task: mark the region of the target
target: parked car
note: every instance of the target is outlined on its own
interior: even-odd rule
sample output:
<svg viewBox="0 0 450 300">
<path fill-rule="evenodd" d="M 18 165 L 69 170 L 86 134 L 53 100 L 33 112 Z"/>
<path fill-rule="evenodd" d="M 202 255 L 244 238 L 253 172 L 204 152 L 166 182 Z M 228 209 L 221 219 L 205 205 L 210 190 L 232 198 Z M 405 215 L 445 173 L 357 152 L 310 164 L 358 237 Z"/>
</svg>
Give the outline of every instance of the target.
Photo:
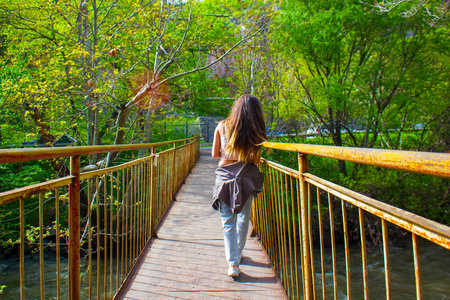
<svg viewBox="0 0 450 300">
<path fill-rule="evenodd" d="M 306 135 L 328 135 L 329 133 L 329 131 L 324 124 L 320 124 L 322 125 L 310 125 L 306 131 Z"/>
</svg>

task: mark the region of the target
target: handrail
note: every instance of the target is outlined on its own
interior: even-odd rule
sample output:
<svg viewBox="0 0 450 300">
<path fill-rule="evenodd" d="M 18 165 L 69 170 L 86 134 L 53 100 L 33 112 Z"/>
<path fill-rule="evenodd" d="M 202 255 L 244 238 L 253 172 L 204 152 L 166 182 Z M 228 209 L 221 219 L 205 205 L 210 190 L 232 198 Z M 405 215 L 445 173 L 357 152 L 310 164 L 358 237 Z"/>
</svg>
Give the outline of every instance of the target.
<svg viewBox="0 0 450 300">
<path fill-rule="evenodd" d="M 192 138 L 156 143 L 129 145 L 69 147 L 59 148 L 23 149 L 0 150 L 0 164 L 66 157 L 70 157 L 70 175 L 60 178 L 0 193 L 0 205 L 16 205 L 11 209 L 18 212 L 20 220 L 19 256 L 19 265 L 20 295 L 14 295 L 18 298 L 25 299 L 26 273 L 24 260 L 26 241 L 25 233 L 28 229 L 25 222 L 26 207 L 32 205 L 39 208 L 39 274 L 40 283 L 39 288 L 41 299 L 50 295 L 44 291 L 49 282 L 44 281 L 44 232 L 55 231 L 57 270 L 60 270 L 60 239 L 67 235 L 60 230 L 59 204 L 62 200 L 68 205 L 67 220 L 68 243 L 64 247 L 68 248 L 68 282 L 62 283 L 60 271 L 56 272 L 57 281 L 56 298 L 60 300 L 62 292 L 70 299 L 83 299 L 80 288 L 83 276 L 88 278 L 88 291 L 82 292 L 90 298 L 96 293 L 97 298 L 111 298 L 127 279 L 129 272 L 146 246 L 149 239 L 154 236 L 156 228 L 180 186 L 199 156 L 199 137 Z M 149 155 L 123 164 L 84 173 L 80 172 L 80 159 L 82 155 L 123 151 L 149 149 Z M 44 207 L 47 203 L 55 208 L 55 220 L 44 228 Z M 88 258 L 86 271 L 81 272 L 81 253 L 85 253 Z M 171 145 L 169 149 L 156 152 L 156 147 Z M 84 196 L 83 208 L 80 205 L 82 191 Z M 103 259 L 103 267 L 99 266 Z"/>
<path fill-rule="evenodd" d="M 50 159 L 80 155 L 96 154 L 100 153 L 125 151 L 132 150 L 137 150 L 158 147 L 192 140 L 195 138 L 187 138 L 178 140 L 163 142 L 140 144 L 111 145 L 89 146 L 59 147 L 52 147 L 28 149 L 0 149 L 0 164 L 9 163 L 21 162 L 44 159 Z"/>
<path fill-rule="evenodd" d="M 419 151 L 408 151 L 347 147 L 330 146 L 303 144 L 280 143 L 266 142 L 262 146 L 271 149 L 282 150 L 336 159 L 346 161 L 395 169 L 442 177 L 446 178 L 450 178 L 450 153 L 423 152 Z"/>
<path fill-rule="evenodd" d="M 388 230 L 395 227 L 405 230 L 411 235 L 414 264 L 411 271 L 415 274 L 415 288 L 417 299 L 422 299 L 422 266 L 420 262 L 419 238 L 424 238 L 450 251 L 450 227 L 430 220 L 361 194 L 309 173 L 307 156 L 311 155 L 417 173 L 445 178 L 450 178 L 450 154 L 376 149 L 266 142 L 262 145 L 268 149 L 273 149 L 298 153 L 298 171 L 265 159 L 261 159 L 260 168 L 266 175 L 264 191 L 255 199 L 252 214 L 252 221 L 255 231 L 268 252 L 277 273 L 289 297 L 293 299 L 315 299 L 320 297 L 321 291 L 323 299 L 328 298 L 330 293 L 337 299 L 339 293 L 344 293 L 349 300 L 352 294 L 352 275 L 353 271 L 350 267 L 350 257 L 355 254 L 355 248 L 350 247 L 350 234 L 354 240 L 356 231 L 349 232 L 349 214 L 352 222 L 359 222 L 358 230 L 361 248 L 362 268 L 362 280 L 361 287 L 358 291 L 365 300 L 369 298 L 369 275 L 366 235 L 373 235 L 375 223 L 381 224 L 375 242 L 382 246 L 384 261 L 384 280 L 387 300 L 391 298 L 391 267 L 389 249 Z M 337 235 L 339 231 L 344 244 L 345 266 L 345 274 L 337 269 L 338 259 Z M 346 279 L 346 287 L 338 287 L 338 275 Z M 331 259 L 325 256 L 325 244 L 331 245 Z M 318 243 L 320 247 L 320 254 L 313 250 Z M 332 276 L 325 276 L 332 269 Z M 372 222 L 367 225 L 366 220 Z M 319 265 L 321 270 L 315 269 Z"/>
</svg>

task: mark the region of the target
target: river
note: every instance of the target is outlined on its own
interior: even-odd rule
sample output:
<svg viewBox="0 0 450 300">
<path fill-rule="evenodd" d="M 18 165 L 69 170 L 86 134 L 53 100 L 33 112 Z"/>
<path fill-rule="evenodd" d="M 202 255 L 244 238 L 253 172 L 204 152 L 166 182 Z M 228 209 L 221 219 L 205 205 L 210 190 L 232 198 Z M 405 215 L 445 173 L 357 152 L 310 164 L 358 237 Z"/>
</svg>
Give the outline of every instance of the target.
<svg viewBox="0 0 450 300">
<path fill-rule="evenodd" d="M 14 300 L 19 299 L 20 292 L 19 281 L 19 258 L 9 258 L 0 262 L 0 285 L 7 285 L 0 299 Z M 39 269 L 39 255 L 30 256 L 26 254 L 25 265 L 25 291 L 26 299 L 40 299 Z M 56 257 L 50 254 L 45 254 L 44 261 L 45 299 L 56 299 L 57 284 L 56 269 Z M 61 257 L 60 265 L 61 295 L 61 299 L 68 299 L 68 261 L 66 257 Z M 87 264 L 81 266 L 81 299 L 89 299 L 89 291 L 88 284 L 89 280 Z M 103 298 L 104 275 L 103 277 L 104 263 L 100 262 L 100 298 Z M 96 261 L 94 258 L 92 262 L 94 267 L 94 271 L 92 275 L 93 285 L 93 298 L 96 298 Z M 112 266 L 114 275 L 116 262 L 114 258 Z M 109 277 L 108 278 L 108 290 L 109 288 Z M 109 269 L 106 276 L 109 276 Z M 115 286 L 115 281 L 112 285 Z"/>
</svg>

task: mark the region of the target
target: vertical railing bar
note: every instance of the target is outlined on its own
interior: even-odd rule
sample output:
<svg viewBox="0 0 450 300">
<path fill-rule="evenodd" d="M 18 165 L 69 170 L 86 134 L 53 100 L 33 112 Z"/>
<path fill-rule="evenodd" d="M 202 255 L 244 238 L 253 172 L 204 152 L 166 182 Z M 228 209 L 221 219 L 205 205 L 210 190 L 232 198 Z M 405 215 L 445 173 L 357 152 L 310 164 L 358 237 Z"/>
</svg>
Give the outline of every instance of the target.
<svg viewBox="0 0 450 300">
<path fill-rule="evenodd" d="M 291 174 L 290 178 L 291 194 L 292 216 L 293 238 L 294 236 L 294 247 L 295 279 L 295 283 L 296 299 L 299 299 L 300 297 L 298 269 L 298 262 L 297 241 L 297 234 L 295 218 L 296 210 L 295 211 L 295 206 L 296 200 L 295 202 L 294 192 L 298 192 L 298 185 L 296 190 L 295 188 L 294 190 L 294 184 L 293 177 Z M 295 181 L 297 184 L 297 179 Z M 300 236 L 300 231 L 299 233 L 299 238 Z M 297 204 L 298 206 L 298 202 L 297 200 Z"/>
<path fill-rule="evenodd" d="M 136 236 L 135 257 L 135 261 L 137 257 L 138 257 L 141 243 L 140 224 L 141 201 L 141 189 L 140 182 L 141 172 L 140 174 L 141 168 L 140 169 L 141 163 L 140 163 L 136 165 L 136 174 L 137 178 L 136 183 L 136 217 L 135 215 L 136 221 Z"/>
<path fill-rule="evenodd" d="M 304 267 L 303 265 L 304 272 L 304 276 L 305 286 L 304 295 L 305 299 L 313 299 L 313 288 L 311 263 L 310 248 L 310 239 L 308 225 L 309 220 L 307 187 L 307 183 L 304 177 L 304 173 L 308 172 L 308 166 L 307 155 L 299 153 L 298 156 L 299 171 L 299 175 L 301 190 L 301 202 L 302 220 L 301 224 L 302 230 L 303 247 Z"/>
<path fill-rule="evenodd" d="M 56 295 L 57 300 L 61 299 L 61 283 L 60 276 L 61 272 L 60 263 L 60 226 L 59 222 L 60 222 L 59 201 L 59 188 L 55 188 L 55 221 L 56 229 L 55 227 L 56 233 L 56 268 L 57 290 L 57 297 Z"/>
<path fill-rule="evenodd" d="M 341 200 L 342 214 L 343 223 L 344 241 L 345 258 L 346 266 L 346 275 L 347 295 L 347 299 L 351 300 L 351 281 L 350 262 L 349 243 L 347 218 L 347 214 L 345 202 L 342 198 Z"/>
<path fill-rule="evenodd" d="M 126 206 L 125 191 L 126 181 L 125 183 L 126 178 L 125 173 L 126 175 L 126 169 L 123 169 L 121 173 L 122 173 L 122 195 L 121 208 L 122 218 L 121 225 L 122 223 L 121 230 L 121 246 L 120 267 L 120 282 L 119 280 L 120 285 L 121 285 L 123 281 L 124 262 L 125 255 L 126 227 L 126 221 L 125 214 Z"/>
<path fill-rule="evenodd" d="M 184 161 L 185 171 L 184 178 L 183 181 L 184 179 L 184 183 L 189 172 L 188 157 L 188 150 L 187 141 L 184 141 L 184 146 L 185 144 L 184 151 Z"/>
<path fill-rule="evenodd" d="M 108 242 L 107 238 L 108 234 L 107 217 L 107 196 L 108 198 L 107 189 L 107 174 L 103 175 L 103 193 L 104 191 L 103 200 L 103 219 L 104 217 L 103 223 L 104 237 L 103 241 L 104 243 L 104 247 L 103 252 L 104 256 L 103 260 L 104 266 L 103 271 L 104 269 L 103 284 L 103 289 L 104 299 L 107 299 L 107 281 L 108 259 Z"/>
<path fill-rule="evenodd" d="M 139 256 L 143 247 L 143 236 L 142 231 L 143 227 L 143 206 L 144 202 L 143 197 L 143 192 L 144 186 L 141 184 L 143 175 L 143 163 L 142 161 L 139 165 L 139 178 L 138 182 L 139 192 L 139 213 L 138 217 L 139 225 L 139 232 L 138 230 L 139 237 L 139 241 L 138 254 Z"/>
<path fill-rule="evenodd" d="M 291 196 L 293 192 L 292 189 L 292 185 L 288 186 L 288 183 L 291 183 L 291 181 L 288 182 L 287 178 L 287 174 L 285 174 L 286 194 L 286 202 L 287 220 L 288 232 L 289 242 L 290 274 L 290 280 L 291 290 L 290 294 L 293 298 L 295 289 L 294 282 L 295 275 L 294 270 L 294 260 L 293 255 L 292 238 L 291 217 L 291 215 L 289 203 L 289 189 L 291 192 Z M 293 177 L 288 176 L 291 178 Z"/>
<path fill-rule="evenodd" d="M 24 254 L 24 248 L 25 228 L 25 224 L 24 203 L 24 199 L 21 197 L 19 201 L 20 217 L 20 269 L 19 273 L 20 279 L 20 299 L 23 300 L 25 299 L 25 285 Z"/>
<path fill-rule="evenodd" d="M 282 234 L 283 256 L 283 266 L 285 277 L 285 285 L 288 295 L 292 295 L 291 294 L 289 283 L 289 279 L 288 256 L 287 242 L 286 233 L 286 222 L 285 205 L 284 198 L 285 198 L 283 186 L 284 186 L 284 173 L 279 172 L 278 170 L 280 196 L 279 201 L 279 209 L 280 219 L 282 226 Z"/>
<path fill-rule="evenodd" d="M 39 193 L 39 267 L 40 289 L 40 297 L 41 299 L 45 299 L 45 295 L 44 266 L 44 257 L 43 253 L 44 249 L 43 244 L 43 237 L 44 233 L 43 228 L 43 193 Z"/>
<path fill-rule="evenodd" d="M 161 176 L 162 170 L 162 157 L 158 155 L 157 160 L 157 174 L 158 184 L 156 185 L 158 188 L 158 193 L 157 202 L 158 206 L 157 215 L 157 221 L 158 223 L 160 219 L 162 214 L 162 174 Z M 184 161 L 185 159 L 185 155 L 183 152 L 183 162 L 182 167 L 184 171 L 185 169 Z M 184 184 L 184 179 L 185 177 L 183 176 L 182 181 Z"/>
<path fill-rule="evenodd" d="M 276 200 L 277 208 L 277 218 L 279 221 L 280 226 L 279 227 L 280 233 L 279 238 L 280 236 L 280 249 L 281 247 L 280 268 L 283 273 L 283 277 L 282 281 L 284 286 L 286 286 L 288 279 L 286 265 L 287 265 L 286 254 L 285 238 L 284 227 L 285 229 L 284 222 L 284 217 L 282 208 L 283 204 L 282 197 L 282 191 L 280 175 L 280 171 L 276 170 L 277 193 L 277 202 Z"/>
<path fill-rule="evenodd" d="M 150 220 L 151 236 L 153 236 L 155 228 L 155 226 L 153 222 L 154 218 L 153 219 L 155 209 L 154 208 L 154 191 L 155 183 L 154 185 L 155 179 L 155 148 L 151 148 L 151 153 L 152 157 L 150 161 L 151 162 L 150 185 L 151 190 L 150 195 Z"/>
<path fill-rule="evenodd" d="M 266 206 L 264 206 L 260 203 L 267 203 L 267 200 L 262 200 L 267 198 L 266 197 L 266 185 L 264 185 L 263 192 L 257 197 L 258 203 L 257 201 L 258 205 L 256 207 L 260 212 L 260 217 L 265 220 L 263 221 L 258 221 L 258 233 L 264 243 L 264 245 L 267 245 L 267 237 L 266 230 L 267 230 L 266 226 L 268 221 L 267 218 L 267 210 Z M 259 167 L 264 175 L 265 173 L 265 169 L 261 163 Z"/>
<path fill-rule="evenodd" d="M 268 190 L 270 189 L 270 185 L 267 184 L 268 176 L 265 163 L 264 165 L 263 163 L 260 164 L 261 172 L 265 174 L 265 179 L 263 191 L 260 198 L 260 203 L 265 203 L 265 205 L 261 206 L 261 209 L 263 209 L 264 224 L 263 225 L 263 231 L 260 235 L 266 246 L 267 252 L 270 258 L 270 250 L 268 236 L 267 232 L 268 230 L 267 226 L 269 221 L 268 210 L 269 201 L 268 198 Z"/>
<path fill-rule="evenodd" d="M 92 300 L 92 240 L 92 229 L 91 206 L 91 200 L 92 202 L 91 194 L 92 188 L 91 183 L 93 179 L 88 179 L 87 194 L 87 213 L 88 221 L 87 219 L 88 225 L 88 278 L 88 285 L 89 283 L 88 298 Z"/>
<path fill-rule="evenodd" d="M 173 199 L 171 194 L 170 173 L 170 154 L 169 152 L 165 154 L 166 158 L 166 174 L 165 176 L 166 180 L 165 184 L 166 194 L 166 208 L 168 207 Z"/>
<path fill-rule="evenodd" d="M 413 252 L 414 256 L 415 275 L 416 295 L 416 299 L 421 300 L 422 298 L 422 290 L 421 269 L 420 257 L 419 242 L 418 237 L 416 234 L 412 233 Z"/>
<path fill-rule="evenodd" d="M 333 278 L 334 299 L 338 299 L 337 294 L 338 294 L 337 287 L 337 278 L 336 259 L 336 255 L 335 234 L 334 223 L 333 200 L 331 195 L 328 191 L 329 212 L 330 222 L 331 246 L 332 246 L 332 257 L 333 277 Z"/>
<path fill-rule="evenodd" d="M 386 287 L 386 299 L 389 300 L 391 299 L 391 294 L 390 273 L 390 268 L 389 251 L 388 236 L 386 220 L 382 219 L 382 226 L 383 246 L 383 250 L 385 266 L 385 281 Z"/>
<path fill-rule="evenodd" d="M 146 240 L 148 241 L 151 237 L 151 228 L 149 215 L 151 203 L 150 202 L 150 155 L 146 161 L 146 179 L 145 184 L 147 188 L 146 189 L 146 204 L 147 202 L 146 208 L 146 212 L 145 216 L 146 220 Z"/>
<path fill-rule="evenodd" d="M 147 221 L 146 215 L 147 209 L 147 183 L 146 185 L 147 179 L 146 175 L 147 165 L 147 160 L 142 161 L 142 174 L 141 183 L 140 183 L 142 187 L 142 222 L 141 220 L 142 225 L 142 229 L 141 233 L 143 242 L 143 246 L 147 245 L 146 244 L 147 238 L 147 225 L 146 221 Z"/>
<path fill-rule="evenodd" d="M 312 236 L 313 238 L 312 231 L 311 217 L 309 217 L 308 227 L 310 240 L 309 246 L 310 244 L 310 250 L 311 270 L 312 289 L 313 299 L 315 300 L 316 298 L 316 290 L 315 275 L 314 277 L 315 271 L 314 262 L 313 245 Z M 308 192 L 308 198 L 307 196 L 308 202 L 308 209 L 307 207 L 308 216 L 312 216 L 312 212 L 311 205 L 312 205 L 311 200 L 311 184 L 307 182 Z"/>
<path fill-rule="evenodd" d="M 284 227 L 285 245 L 286 253 L 286 257 L 285 261 L 289 260 L 289 264 L 286 264 L 287 281 L 287 285 L 289 292 L 288 296 L 289 294 L 292 298 L 293 290 L 291 285 L 293 281 L 292 278 L 293 273 L 292 272 L 292 263 L 293 263 L 291 247 L 291 235 L 289 217 L 288 206 L 289 208 L 288 199 L 288 188 L 287 175 L 284 173 L 282 173 L 283 182 L 284 186 L 284 192 L 282 200 L 283 204 L 282 205 L 283 214 L 283 218 L 285 218 Z M 286 238 L 286 232 L 287 231 L 288 235 Z"/>
<path fill-rule="evenodd" d="M 136 210 L 135 201 L 135 182 L 136 180 L 135 167 L 131 165 L 130 170 L 131 183 L 130 186 L 130 202 L 129 231 L 130 235 L 129 256 L 129 260 L 127 274 L 131 269 L 133 265 L 134 261 L 134 254 L 135 232 L 135 214 Z"/>
<path fill-rule="evenodd" d="M 160 188 L 161 186 L 161 191 L 162 197 L 161 197 L 163 205 L 163 209 L 162 209 L 161 213 L 163 212 L 165 207 L 166 207 L 166 166 L 166 157 L 165 155 L 161 155 L 161 169 L 162 173 L 161 178 L 161 183 Z"/>
<path fill-rule="evenodd" d="M 172 170 L 171 174 L 172 192 L 172 197 L 175 199 L 177 189 L 176 184 L 175 178 L 174 178 L 176 162 L 176 143 L 173 144 L 173 149 L 171 152 L 173 157 L 172 158 Z"/>
<path fill-rule="evenodd" d="M 150 230 L 149 235 L 149 239 L 152 238 L 153 232 L 153 223 L 152 219 L 153 207 L 153 194 L 152 196 L 153 190 L 153 155 L 152 150 L 151 148 L 149 163 L 149 183 L 148 181 L 149 187 L 149 210 L 148 214 L 149 230 Z"/>
<path fill-rule="evenodd" d="M 131 166 L 130 171 L 132 180 L 130 198 L 131 196 L 130 203 L 130 229 L 129 229 L 131 237 L 130 238 L 130 258 L 129 267 L 127 273 L 127 275 L 129 271 L 132 267 L 134 263 L 134 259 L 135 239 L 135 223 L 136 201 L 136 192 L 135 187 L 136 177 L 135 166 Z"/>
<path fill-rule="evenodd" d="M 164 165 L 163 156 L 159 155 L 161 156 L 158 156 L 158 192 L 158 202 L 159 206 L 158 213 L 158 219 L 157 217 L 158 223 L 161 218 L 163 213 L 164 205 L 164 194 L 163 196 L 164 188 L 163 183 L 164 179 L 163 175 L 164 171 L 164 169 L 163 171 Z M 186 154 L 184 151 L 184 162 L 183 166 L 185 174 L 186 174 L 186 167 L 185 163 L 186 159 Z M 185 176 L 183 176 L 183 183 L 185 183 Z M 184 150 L 185 152 L 185 147 Z"/>
<path fill-rule="evenodd" d="M 279 247 L 278 238 L 279 234 L 278 233 L 279 227 L 277 222 L 276 221 L 276 214 L 275 216 L 276 208 L 276 192 L 275 185 L 274 170 L 271 166 L 269 169 L 269 173 L 270 183 L 272 187 L 271 192 L 271 202 L 270 200 L 271 208 L 271 216 L 273 227 L 273 232 L 277 234 L 272 238 L 273 250 L 273 259 L 275 268 L 278 275 L 279 277 L 280 275 L 280 270 L 278 257 L 279 255 Z"/>
<path fill-rule="evenodd" d="M 69 299 L 80 299 L 80 186 L 80 155 L 72 156 L 70 167 L 71 174 L 74 178 L 70 187 L 70 198 L 69 233 Z"/>
<path fill-rule="evenodd" d="M 109 212 L 110 218 L 109 217 L 110 233 L 109 237 L 110 255 L 110 273 L 109 294 L 110 299 L 112 296 L 112 291 L 113 265 L 113 258 L 112 260 L 113 254 L 113 211 L 114 203 L 113 199 L 114 191 L 114 181 L 113 183 L 114 176 L 114 172 L 110 172 L 110 204 L 109 208 L 110 214 Z"/>
<path fill-rule="evenodd" d="M 281 260 L 281 265 L 283 274 L 283 278 L 282 282 L 285 287 L 288 287 L 287 259 L 286 250 L 286 245 L 285 224 L 284 207 L 282 181 L 282 177 L 281 173 L 278 169 L 276 173 L 277 175 L 277 183 L 278 199 L 277 203 L 278 207 L 277 213 L 278 215 L 278 219 L 280 223 L 280 232 L 281 230 L 280 239 L 281 251 L 282 255 Z M 288 292 L 289 294 L 289 289 L 287 288 Z"/>
<path fill-rule="evenodd" d="M 120 189 L 121 191 L 120 184 L 120 172 L 118 169 L 116 176 L 117 179 L 116 182 L 117 189 L 116 190 L 117 205 L 116 210 L 116 292 L 118 291 L 120 284 L 119 286 L 120 274 L 120 253 L 119 249 L 120 245 L 120 221 L 119 223 L 120 215 L 119 217 L 120 211 Z"/>
<path fill-rule="evenodd" d="M 274 184 L 276 188 L 274 191 L 274 210 L 275 220 L 279 220 L 276 222 L 277 226 L 277 260 L 276 258 L 277 264 L 277 270 L 280 277 L 281 282 L 284 284 L 285 279 L 284 276 L 282 260 L 283 255 L 282 238 L 282 231 L 278 213 L 279 209 L 279 198 L 280 200 L 279 194 L 278 171 L 275 169 L 273 169 L 274 176 L 273 181 L 274 179 Z"/>
<path fill-rule="evenodd" d="M 137 201 L 137 183 L 136 185 L 137 177 L 136 166 L 133 166 L 131 169 L 133 181 L 132 182 L 132 191 L 131 195 L 132 199 L 131 204 L 131 215 L 130 219 L 131 227 L 131 231 L 132 239 L 130 252 L 131 258 L 130 263 L 130 267 L 129 271 L 130 271 L 134 264 L 135 259 L 136 241 L 136 223 Z"/>
<path fill-rule="evenodd" d="M 364 216 L 362 208 L 358 208 L 360 227 L 362 258 L 363 275 L 364 291 L 364 299 L 367 300 L 369 299 L 368 278 L 368 266 L 367 255 L 366 246 L 365 231 Z"/>
<path fill-rule="evenodd" d="M 271 178 L 268 178 L 264 184 L 263 193 L 261 201 L 264 201 L 264 203 L 268 203 L 262 206 L 264 210 L 265 221 L 264 228 L 264 236 L 265 242 L 267 246 L 268 252 L 270 257 L 273 257 L 273 244 L 271 238 L 272 234 L 269 234 L 269 222 L 271 222 L 270 209 L 270 198 L 271 188 L 270 184 L 265 183 Z M 263 164 L 263 170 L 264 174 L 268 177 L 268 168 L 267 164 Z"/>
<path fill-rule="evenodd" d="M 264 175 L 265 173 L 267 177 L 264 189 L 264 194 L 267 204 L 266 203 L 267 211 L 267 219 L 268 223 L 267 227 L 273 228 L 272 223 L 273 218 L 272 215 L 272 208 L 271 210 L 272 204 L 271 198 L 272 192 L 272 187 L 270 183 L 271 181 L 270 175 L 269 166 L 266 166 L 264 170 Z M 267 233 L 267 241 L 269 246 L 268 249 L 269 256 L 270 256 L 273 262 L 274 244 L 272 237 L 272 234 Z M 269 228 L 266 229 L 269 230 Z M 267 192 L 265 191 L 268 190 Z"/>
<path fill-rule="evenodd" d="M 143 248 L 145 247 L 147 240 L 147 234 L 146 236 L 147 228 L 146 218 L 147 202 L 147 188 L 148 188 L 146 184 L 147 179 L 146 174 L 147 166 L 146 168 L 147 161 L 143 162 L 142 174 L 142 178 L 141 183 L 143 191 L 142 194 L 142 204 L 143 202 L 142 209 L 142 233 L 141 231 L 143 242 Z"/>
<path fill-rule="evenodd" d="M 97 258 L 96 279 L 96 293 L 97 299 L 100 299 L 100 247 L 101 249 L 100 242 L 100 195 L 99 178 L 97 175 L 96 180 L 96 190 L 97 188 L 96 195 L 96 239 L 97 243 L 96 246 Z"/>
<path fill-rule="evenodd" d="M 149 235 L 148 234 L 148 211 L 149 205 L 148 207 L 149 201 L 149 197 L 148 190 L 149 192 L 148 179 L 148 160 L 145 160 L 144 169 L 144 179 L 143 181 L 145 193 L 144 201 L 145 199 L 144 219 L 144 230 L 145 244 L 147 243 Z"/>
<path fill-rule="evenodd" d="M 326 298 L 326 290 L 325 269 L 324 253 L 323 232 L 323 226 L 321 210 L 321 206 L 320 189 L 321 188 L 317 187 L 317 200 L 318 214 L 319 234 L 320 247 L 321 259 L 321 268 L 322 286 L 322 290 L 323 300 L 327 299 Z"/>
<path fill-rule="evenodd" d="M 126 188 L 124 201 L 125 205 L 125 218 L 124 237 L 125 241 L 124 250 L 124 272 L 123 274 L 124 278 L 122 281 L 126 278 L 126 274 L 128 273 L 128 255 L 129 255 L 128 251 L 129 231 L 130 233 L 129 224 L 129 212 L 130 202 L 129 195 L 130 185 L 128 185 L 129 180 L 130 181 L 131 177 L 129 173 L 129 168 L 127 168 L 125 177 L 127 189 Z"/>
<path fill-rule="evenodd" d="M 300 251 L 301 267 L 301 272 L 302 276 L 300 276 L 300 277 L 302 281 L 302 292 L 304 295 L 305 287 L 304 272 L 304 268 L 305 262 L 304 264 L 303 247 L 303 242 L 302 221 L 301 192 L 300 179 L 296 179 L 297 193 L 297 198 L 298 222 L 299 236 L 299 240 L 300 248 L 299 246 Z"/>
<path fill-rule="evenodd" d="M 133 264 L 135 263 L 137 258 L 139 254 L 140 244 L 140 215 L 141 203 L 140 194 L 141 190 L 139 182 L 140 182 L 140 164 L 136 164 L 136 177 L 135 186 L 136 194 L 135 192 L 136 197 L 136 201 L 135 220 L 136 220 L 135 227 L 135 234 L 136 240 L 135 239 L 134 259 Z"/>
<path fill-rule="evenodd" d="M 270 205 L 269 210 L 270 208 L 271 230 L 271 236 L 272 254 L 273 260 L 275 263 L 276 270 L 278 273 L 279 269 L 278 260 L 277 261 L 278 253 L 278 246 L 277 237 L 278 225 L 276 221 L 275 210 L 276 192 L 274 183 L 273 168 L 269 167 L 268 168 L 268 172 L 270 180 L 271 187 L 269 197 Z"/>
</svg>

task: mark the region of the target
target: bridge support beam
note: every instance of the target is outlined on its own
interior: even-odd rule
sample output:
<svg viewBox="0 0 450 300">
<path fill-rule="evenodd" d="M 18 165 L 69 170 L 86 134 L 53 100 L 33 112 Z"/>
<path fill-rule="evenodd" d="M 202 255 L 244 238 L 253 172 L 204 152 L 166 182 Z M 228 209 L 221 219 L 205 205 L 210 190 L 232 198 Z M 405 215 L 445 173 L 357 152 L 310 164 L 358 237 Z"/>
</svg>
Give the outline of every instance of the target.
<svg viewBox="0 0 450 300">
<path fill-rule="evenodd" d="M 312 270 L 312 265 L 310 249 L 311 249 L 311 240 L 309 226 L 310 218 L 310 214 L 308 200 L 308 185 L 304 177 L 304 173 L 308 172 L 308 159 L 306 154 L 300 154 L 300 152 L 298 156 L 299 170 L 299 178 L 300 186 L 301 204 L 300 202 L 301 209 L 302 249 L 302 268 L 303 272 L 304 292 L 304 299 L 314 299 L 313 277 Z"/>
<path fill-rule="evenodd" d="M 69 294 L 69 299 L 73 300 L 80 299 L 80 156 L 78 155 L 72 157 L 71 162 L 71 169 L 70 167 L 71 175 L 74 177 L 70 186 L 69 221 Z"/>
</svg>

